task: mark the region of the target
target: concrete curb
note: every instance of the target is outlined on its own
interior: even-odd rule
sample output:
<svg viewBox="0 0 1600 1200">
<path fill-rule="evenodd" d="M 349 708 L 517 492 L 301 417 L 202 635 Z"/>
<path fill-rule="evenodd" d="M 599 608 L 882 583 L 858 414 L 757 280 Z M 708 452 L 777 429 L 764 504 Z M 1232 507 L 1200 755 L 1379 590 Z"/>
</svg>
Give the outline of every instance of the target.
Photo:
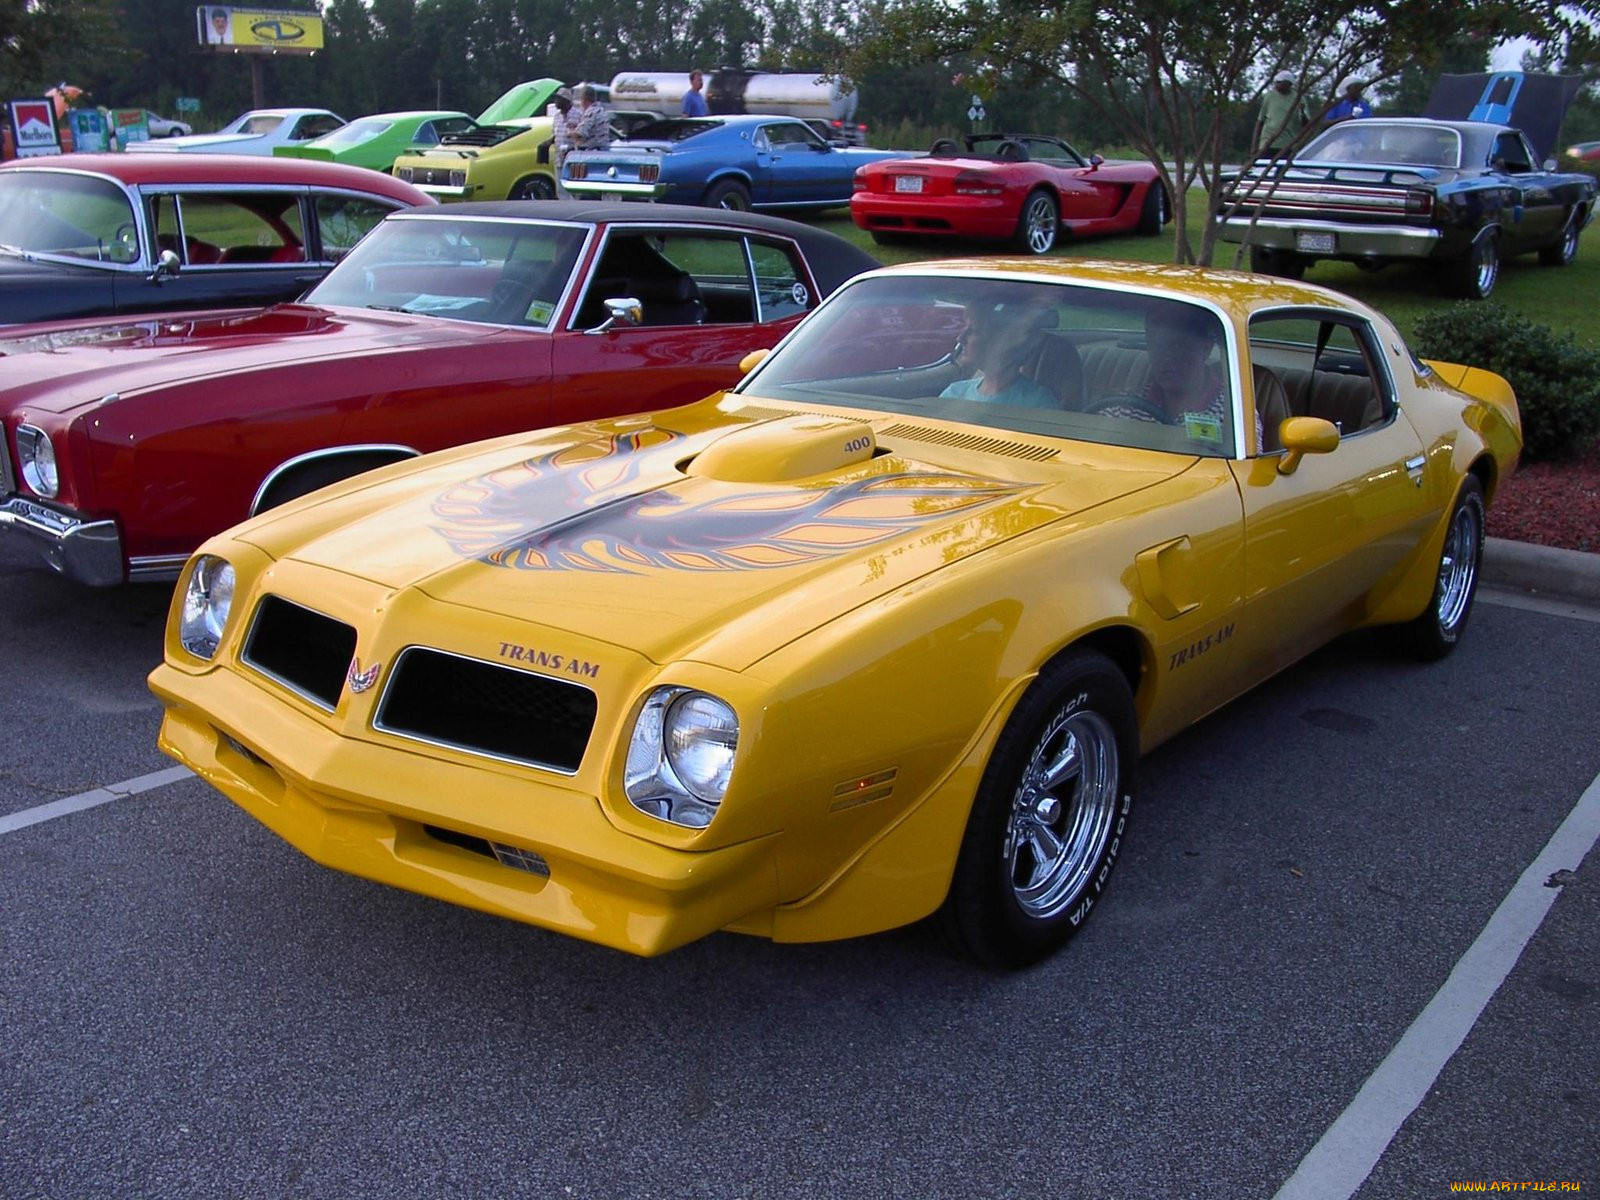
<svg viewBox="0 0 1600 1200">
<path fill-rule="evenodd" d="M 1499 538 L 1486 538 L 1484 547 L 1481 578 L 1484 583 L 1522 591 L 1600 605 L 1600 554 L 1582 552 L 1542 546 Z"/>
</svg>

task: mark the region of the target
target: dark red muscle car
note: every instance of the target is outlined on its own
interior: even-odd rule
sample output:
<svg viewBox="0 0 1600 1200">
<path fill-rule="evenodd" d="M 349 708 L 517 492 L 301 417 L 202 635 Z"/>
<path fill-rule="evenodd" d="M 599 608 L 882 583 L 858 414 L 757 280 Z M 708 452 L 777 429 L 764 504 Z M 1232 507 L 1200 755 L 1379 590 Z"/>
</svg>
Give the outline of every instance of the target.
<svg viewBox="0 0 1600 1200">
<path fill-rule="evenodd" d="M 1058 137 L 994 133 L 967 135 L 965 151 L 949 138 L 935 142 L 927 157 L 888 159 L 858 169 L 849 208 L 854 222 L 881 243 L 907 238 L 950 237 L 980 240 L 1010 240 L 1023 252 L 1042 255 L 1053 249 L 1062 228 L 1074 236 L 1134 232 L 1157 235 L 1170 218 L 1171 201 L 1155 167 L 1147 162 L 1109 163 L 1097 155 L 1086 158 Z"/>
<path fill-rule="evenodd" d="M 506 202 L 412 208 L 385 219 L 301 302 L 235 312 L 15 327 L 0 340 L 0 532 L 26 540 L 55 570 L 90 585 L 172 577 L 201 540 L 253 513 L 355 473 L 461 443 L 538 427 L 690 402 L 737 381 L 743 355 L 772 345 L 837 285 L 877 263 L 836 236 L 779 218 L 695 208 L 578 202 Z"/>
</svg>

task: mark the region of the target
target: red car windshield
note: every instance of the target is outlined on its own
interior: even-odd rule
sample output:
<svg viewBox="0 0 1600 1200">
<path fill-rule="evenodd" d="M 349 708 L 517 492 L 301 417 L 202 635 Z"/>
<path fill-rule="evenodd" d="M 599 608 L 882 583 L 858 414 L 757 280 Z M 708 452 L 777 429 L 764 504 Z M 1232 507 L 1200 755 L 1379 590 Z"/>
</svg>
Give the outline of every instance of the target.
<svg viewBox="0 0 1600 1200">
<path fill-rule="evenodd" d="M 590 229 L 584 226 L 488 219 L 388 219 L 372 231 L 303 299 L 310 304 L 391 310 L 468 322 L 549 328 Z"/>
</svg>

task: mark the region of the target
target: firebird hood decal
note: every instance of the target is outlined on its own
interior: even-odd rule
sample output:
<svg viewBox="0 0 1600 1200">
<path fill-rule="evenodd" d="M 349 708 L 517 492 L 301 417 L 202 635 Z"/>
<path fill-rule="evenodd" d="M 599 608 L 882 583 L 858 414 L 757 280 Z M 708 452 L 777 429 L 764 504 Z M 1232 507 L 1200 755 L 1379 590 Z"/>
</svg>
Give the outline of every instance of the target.
<svg viewBox="0 0 1600 1200">
<path fill-rule="evenodd" d="M 701 571 L 763 569 L 806 563 L 870 546 L 953 514 L 1016 495 L 1019 486 L 937 471 L 898 471 L 805 488 L 741 488 L 693 501 L 670 490 L 617 495 L 639 476 L 641 457 L 683 452 L 677 436 L 652 430 L 537 457 L 452 488 L 433 503 L 437 532 L 461 555 L 497 567 L 530 570 L 574 570 L 636 573 L 643 568 Z"/>
<path fill-rule="evenodd" d="M 559 634 L 618 646 L 659 663 L 687 657 L 740 669 L 793 638 L 935 573 L 1083 510 L 1162 482 L 1193 461 L 1152 454 L 1119 468 L 1102 448 L 1085 447 L 1084 470 L 1031 483 L 990 477 L 958 461 L 926 462 L 881 446 L 879 455 L 792 482 L 744 482 L 687 472 L 684 465 L 719 439 L 738 436 L 727 422 L 677 431 L 642 418 L 626 418 L 525 445 L 500 442 L 471 457 L 375 485 L 394 499 L 351 519 L 311 508 L 261 520 L 260 544 L 284 543 L 278 554 L 321 569 L 358 575 L 397 595 L 411 590 L 434 602 L 494 614 L 504 622 L 503 642 L 532 645 Z M 425 641 L 431 635 L 419 628 L 405 637 Z"/>
</svg>

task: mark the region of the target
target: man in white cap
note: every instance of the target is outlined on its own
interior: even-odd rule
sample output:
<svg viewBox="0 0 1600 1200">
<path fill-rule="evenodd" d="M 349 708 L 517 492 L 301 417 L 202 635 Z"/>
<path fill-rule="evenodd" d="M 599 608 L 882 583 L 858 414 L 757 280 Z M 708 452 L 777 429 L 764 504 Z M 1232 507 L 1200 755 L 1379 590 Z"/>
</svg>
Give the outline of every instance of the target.
<svg viewBox="0 0 1600 1200">
<path fill-rule="evenodd" d="M 1258 119 L 1251 139 L 1255 157 L 1277 158 L 1293 143 L 1308 122 L 1303 100 L 1295 91 L 1295 75 L 1287 70 L 1280 70 L 1263 96 Z"/>
</svg>

